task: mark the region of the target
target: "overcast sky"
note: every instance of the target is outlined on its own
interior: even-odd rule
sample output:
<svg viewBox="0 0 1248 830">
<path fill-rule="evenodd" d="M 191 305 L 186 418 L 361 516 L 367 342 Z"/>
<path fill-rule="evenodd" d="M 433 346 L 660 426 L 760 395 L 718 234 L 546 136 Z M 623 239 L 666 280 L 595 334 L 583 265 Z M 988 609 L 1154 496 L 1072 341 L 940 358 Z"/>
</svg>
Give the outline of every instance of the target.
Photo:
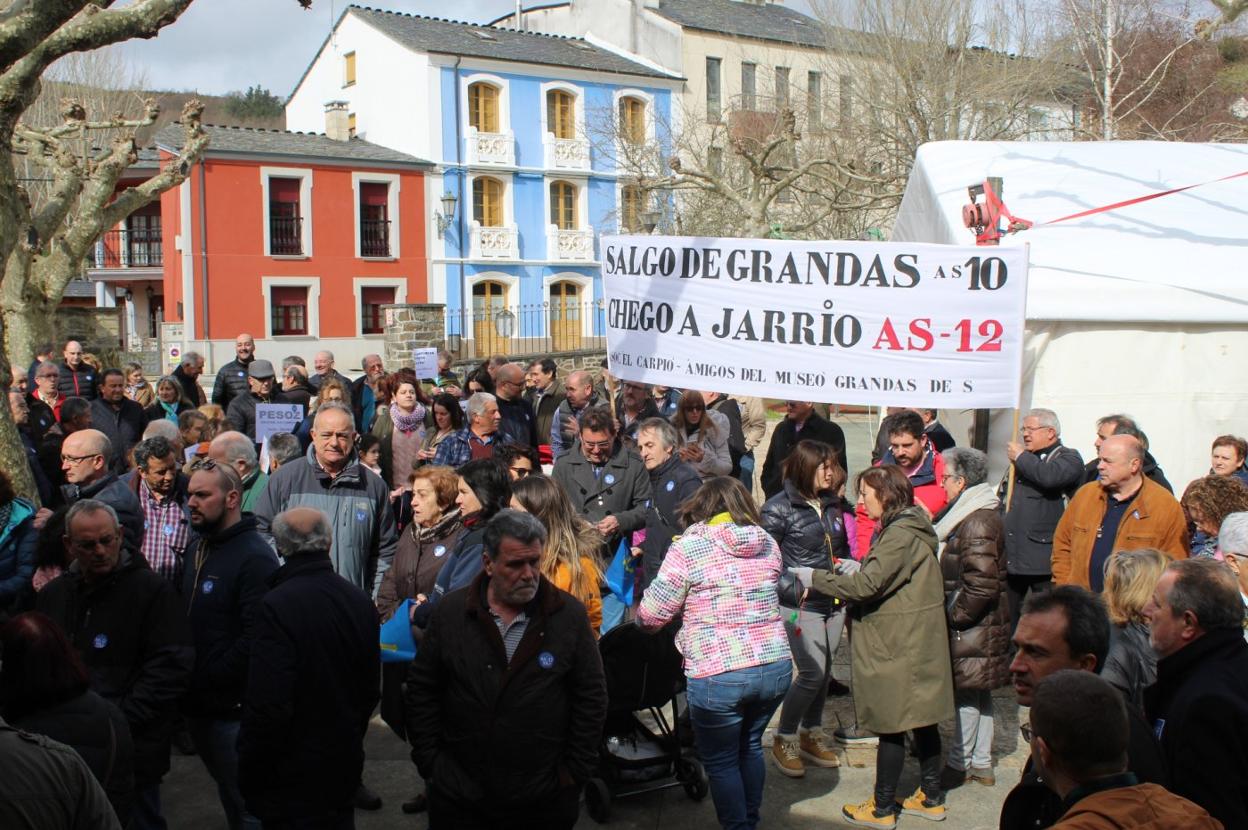
<svg viewBox="0 0 1248 830">
<path fill-rule="evenodd" d="M 136 40 L 119 47 L 145 74 L 147 88 L 162 90 L 193 90 L 207 94 L 220 94 L 258 84 L 284 99 L 290 93 L 329 31 L 331 24 L 350 0 L 314 0 L 310 10 L 302 10 L 295 0 L 196 0 L 183 15 L 156 38 L 146 41 Z M 458 0 L 453 4 L 443 0 L 356 0 L 363 6 L 484 23 L 515 8 L 514 0 Z M 790 7 L 807 12 L 807 2 L 788 2 Z M 526 7 L 536 0 L 525 0 Z"/>
<path fill-rule="evenodd" d="M 219 94 L 259 84 L 283 98 L 289 94 L 327 35 L 333 21 L 348 4 L 348 0 L 314 0 L 311 9 L 303 11 L 295 0 L 195 0 L 184 14 L 156 38 L 146 41 L 133 41 L 121 47 L 124 54 L 144 71 L 149 89 L 190 89 L 209 94 Z M 453 4 L 428 0 L 363 0 L 358 4 L 389 10 L 445 17 L 451 4 L 456 8 L 454 19 L 486 22 L 514 7 L 514 0 L 458 0 Z"/>
</svg>

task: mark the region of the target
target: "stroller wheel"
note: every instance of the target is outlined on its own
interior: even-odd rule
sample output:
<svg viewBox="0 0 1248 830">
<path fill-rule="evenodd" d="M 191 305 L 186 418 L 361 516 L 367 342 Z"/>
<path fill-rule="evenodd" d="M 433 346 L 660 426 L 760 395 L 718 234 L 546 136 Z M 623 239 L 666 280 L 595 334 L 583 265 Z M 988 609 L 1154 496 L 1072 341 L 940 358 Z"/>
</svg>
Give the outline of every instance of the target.
<svg viewBox="0 0 1248 830">
<path fill-rule="evenodd" d="M 594 821 L 603 825 L 609 821 L 611 809 L 611 795 L 606 783 L 600 778 L 591 778 L 586 782 L 585 791 L 585 797 L 587 812 Z"/>
<path fill-rule="evenodd" d="M 709 791 L 709 780 L 701 761 L 689 759 L 682 759 L 678 764 L 677 768 L 678 778 L 682 784 L 688 798 L 695 801 L 701 801 L 706 797 Z"/>
</svg>

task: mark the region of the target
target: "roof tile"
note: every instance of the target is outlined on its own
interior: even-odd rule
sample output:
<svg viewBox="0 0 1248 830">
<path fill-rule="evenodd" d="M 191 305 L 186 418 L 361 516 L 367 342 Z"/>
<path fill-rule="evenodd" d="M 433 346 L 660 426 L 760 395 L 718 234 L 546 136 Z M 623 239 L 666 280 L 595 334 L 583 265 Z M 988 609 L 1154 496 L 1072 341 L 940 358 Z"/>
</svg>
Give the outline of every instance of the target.
<svg viewBox="0 0 1248 830">
<path fill-rule="evenodd" d="M 324 134 L 221 125 L 203 125 L 210 138 L 209 152 L 270 155 L 301 156 L 310 158 L 337 159 L 365 162 L 369 161 L 418 165 L 428 165 L 430 162 L 357 138 L 341 141 L 330 138 Z M 176 122 L 159 131 L 155 137 L 155 142 L 159 147 L 175 151 L 183 146 L 184 130 Z"/>
</svg>

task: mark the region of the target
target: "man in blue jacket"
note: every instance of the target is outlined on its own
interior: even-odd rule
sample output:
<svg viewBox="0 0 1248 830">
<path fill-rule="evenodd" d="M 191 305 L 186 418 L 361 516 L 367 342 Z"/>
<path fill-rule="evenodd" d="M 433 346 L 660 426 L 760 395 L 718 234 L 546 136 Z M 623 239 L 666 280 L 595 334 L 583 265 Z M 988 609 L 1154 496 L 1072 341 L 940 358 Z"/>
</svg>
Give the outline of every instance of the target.
<svg viewBox="0 0 1248 830">
<path fill-rule="evenodd" d="M 255 517 L 241 513 L 242 485 L 237 473 L 226 465 L 207 464 L 192 474 L 187 490 L 191 524 L 198 535 L 186 553 L 183 590 L 196 658 L 189 691 L 182 704 L 197 751 L 215 781 L 231 830 L 260 827 L 257 819 L 247 814 L 239 787 L 237 746 L 256 609 L 268 589 L 267 581 L 279 564 L 266 540 L 256 531 Z"/>
</svg>

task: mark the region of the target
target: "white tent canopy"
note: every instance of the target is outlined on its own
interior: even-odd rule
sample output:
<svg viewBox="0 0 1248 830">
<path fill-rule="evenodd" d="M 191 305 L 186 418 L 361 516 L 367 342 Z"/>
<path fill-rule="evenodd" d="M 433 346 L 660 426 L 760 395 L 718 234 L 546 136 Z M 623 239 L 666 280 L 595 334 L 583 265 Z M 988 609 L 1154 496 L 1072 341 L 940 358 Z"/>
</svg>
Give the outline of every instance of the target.
<svg viewBox="0 0 1248 830">
<path fill-rule="evenodd" d="M 1134 416 L 1149 436 L 1151 449 L 1179 493 L 1191 479 L 1207 473 L 1211 439 L 1223 433 L 1248 434 L 1248 220 L 1248 175 L 1216 181 L 1248 171 L 1248 145 L 1151 142 L 941 142 L 921 146 L 894 228 L 894 240 L 966 244 L 975 237 L 962 223 L 961 209 L 968 202 L 967 187 L 991 177 L 1003 178 L 1003 199 L 1013 214 L 1036 222 L 1035 228 L 1004 238 L 1002 245 L 1029 245 L 1028 333 L 1022 407 L 1043 406 L 1057 410 L 1066 431 L 1064 440 L 1091 459 L 1095 418 L 1116 411 Z M 1005 469 L 1003 446 L 1009 435 L 1013 414 L 997 412 L 992 420 L 990 454 L 995 470 Z M 1048 226 L 1042 223 L 1075 213 L 1175 188 L 1203 184 L 1190 190 Z M 969 413 L 946 413 L 952 428 L 969 424 Z"/>
</svg>

